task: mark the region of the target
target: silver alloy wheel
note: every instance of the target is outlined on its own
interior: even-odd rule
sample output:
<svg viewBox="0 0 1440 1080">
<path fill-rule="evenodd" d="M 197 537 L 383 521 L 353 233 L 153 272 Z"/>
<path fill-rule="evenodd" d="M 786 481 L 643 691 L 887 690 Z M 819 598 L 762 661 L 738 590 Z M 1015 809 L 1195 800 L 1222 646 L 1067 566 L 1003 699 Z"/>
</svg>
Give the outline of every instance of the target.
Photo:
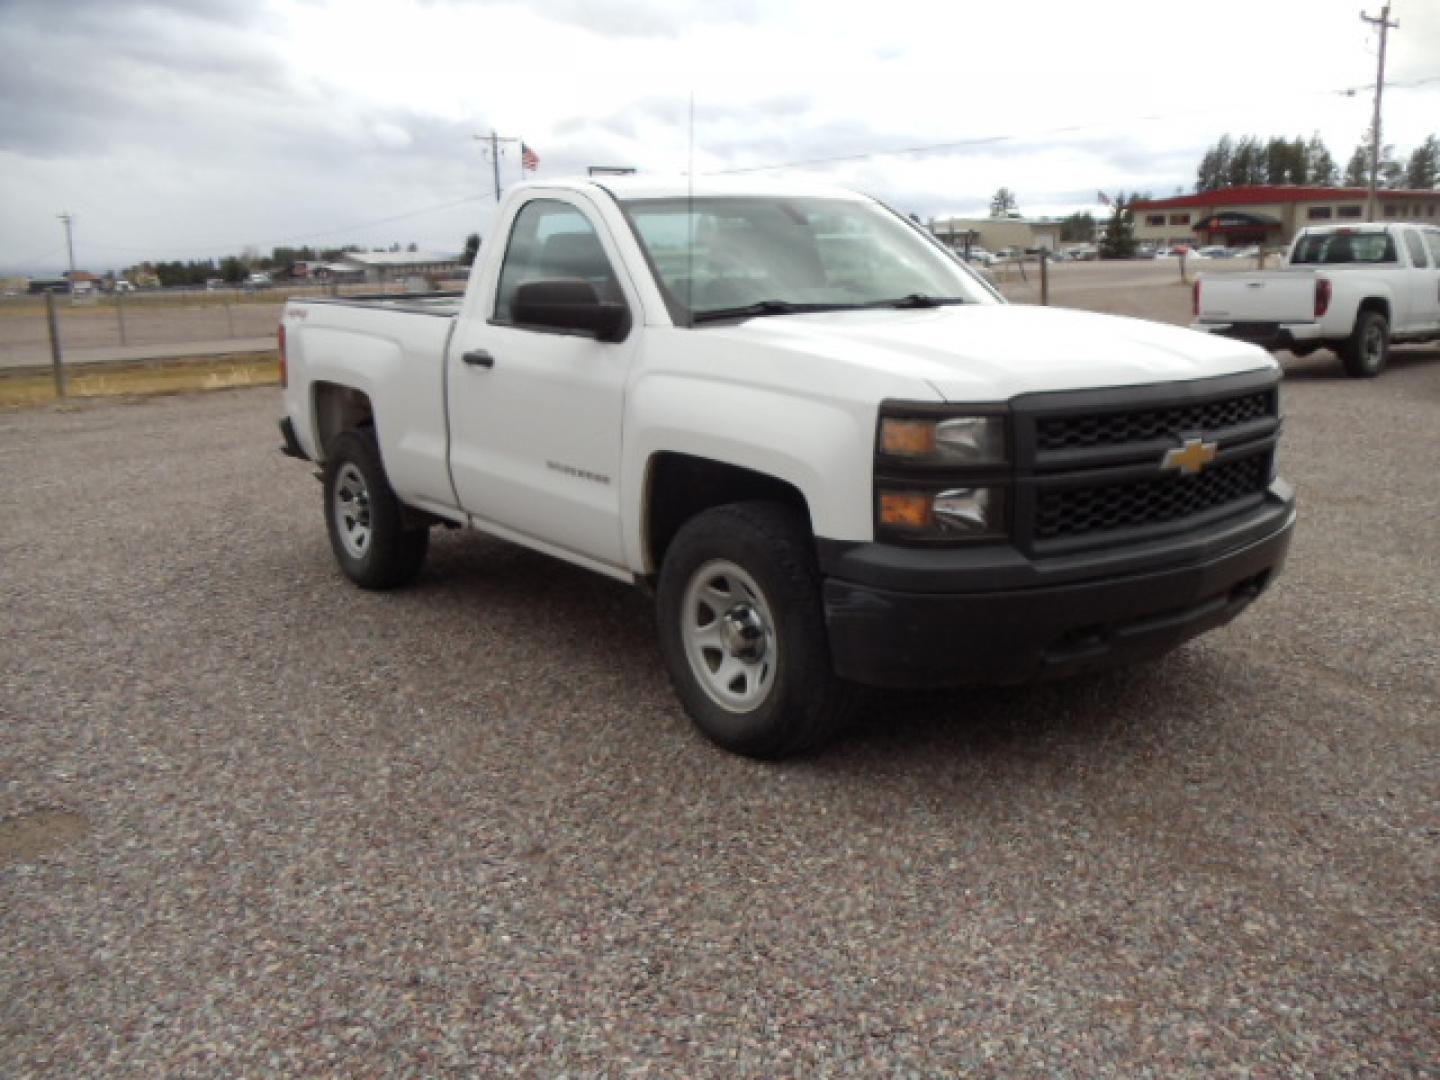
<svg viewBox="0 0 1440 1080">
<path fill-rule="evenodd" d="M 1361 358 L 1366 371 L 1372 371 L 1377 370 L 1382 361 L 1385 348 L 1385 332 L 1382 324 L 1372 319 L 1367 324 L 1361 341 L 1360 348 Z"/>
<path fill-rule="evenodd" d="M 364 476 L 353 462 L 345 462 L 338 471 L 335 483 L 332 511 L 341 541 L 348 554 L 357 559 L 363 559 L 368 551 L 371 539 L 371 517 L 369 492 Z"/>
<path fill-rule="evenodd" d="M 728 560 L 717 559 L 706 562 L 692 574 L 686 586 L 680 613 L 683 645 L 694 678 L 716 704 L 731 712 L 751 712 L 765 701 L 773 687 L 779 658 L 773 618 L 765 596 L 749 573 Z"/>
</svg>

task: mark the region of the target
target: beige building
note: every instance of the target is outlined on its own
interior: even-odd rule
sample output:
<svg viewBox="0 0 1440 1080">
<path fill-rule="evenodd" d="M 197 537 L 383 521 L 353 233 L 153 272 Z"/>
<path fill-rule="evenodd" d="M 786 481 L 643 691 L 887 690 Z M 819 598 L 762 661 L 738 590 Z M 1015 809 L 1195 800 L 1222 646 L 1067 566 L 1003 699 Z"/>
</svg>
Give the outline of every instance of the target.
<svg viewBox="0 0 1440 1080">
<path fill-rule="evenodd" d="M 1134 234 L 1137 242 L 1167 246 L 1179 244 L 1241 246 L 1258 245 L 1287 246 L 1298 231 L 1306 226 L 1366 222 L 1367 189 L 1287 186 L 1243 186 L 1135 203 L 1132 208 L 1135 223 Z M 1440 225 L 1440 191 L 1378 190 L 1378 221 L 1417 221 Z"/>
<path fill-rule="evenodd" d="M 970 244 L 995 252 L 1008 248 L 1018 248 L 1022 251 L 1043 248 L 1053 252 L 1060 247 L 1061 222 L 1013 217 L 984 217 L 980 218 L 962 218 L 932 219 L 929 226 L 931 232 L 946 245 L 957 250 L 964 250 L 968 235 Z"/>
</svg>

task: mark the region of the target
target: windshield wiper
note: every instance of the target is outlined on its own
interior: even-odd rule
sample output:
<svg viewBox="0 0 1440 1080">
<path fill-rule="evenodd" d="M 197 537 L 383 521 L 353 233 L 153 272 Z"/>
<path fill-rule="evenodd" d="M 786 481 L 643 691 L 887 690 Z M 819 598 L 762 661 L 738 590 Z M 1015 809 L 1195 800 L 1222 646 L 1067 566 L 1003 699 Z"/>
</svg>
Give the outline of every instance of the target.
<svg viewBox="0 0 1440 1080">
<path fill-rule="evenodd" d="M 948 305 L 962 304 L 966 302 L 965 297 L 951 296 L 935 296 L 919 293 L 913 293 L 899 298 L 877 301 L 865 306 L 874 307 L 888 307 L 900 309 L 917 308 L 929 308 Z"/>
<path fill-rule="evenodd" d="M 693 313 L 692 322 L 697 323 L 728 319 L 747 318 L 782 314 L 805 313 L 852 309 L 862 305 L 846 303 L 799 303 L 776 299 L 766 299 L 747 305 L 725 308 L 705 310 Z"/>
</svg>

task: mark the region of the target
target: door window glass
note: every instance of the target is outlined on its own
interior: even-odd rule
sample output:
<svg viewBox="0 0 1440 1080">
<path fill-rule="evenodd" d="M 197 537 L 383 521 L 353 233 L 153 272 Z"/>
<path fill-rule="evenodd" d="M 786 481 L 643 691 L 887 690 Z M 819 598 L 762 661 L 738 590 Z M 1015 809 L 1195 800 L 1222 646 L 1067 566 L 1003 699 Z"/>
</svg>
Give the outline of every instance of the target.
<svg viewBox="0 0 1440 1080">
<path fill-rule="evenodd" d="M 1416 267 L 1427 267 L 1428 263 L 1424 244 L 1419 233 L 1412 230 L 1406 230 L 1404 234 L 1407 248 L 1413 263 Z"/>
<path fill-rule="evenodd" d="M 581 279 L 589 282 L 601 301 L 624 301 L 617 279 L 592 223 L 575 207 L 557 200 L 537 199 L 525 205 L 515 218 L 499 280 L 494 315 L 496 322 L 511 322 L 511 304 L 515 289 L 521 284 L 536 280 Z"/>
</svg>

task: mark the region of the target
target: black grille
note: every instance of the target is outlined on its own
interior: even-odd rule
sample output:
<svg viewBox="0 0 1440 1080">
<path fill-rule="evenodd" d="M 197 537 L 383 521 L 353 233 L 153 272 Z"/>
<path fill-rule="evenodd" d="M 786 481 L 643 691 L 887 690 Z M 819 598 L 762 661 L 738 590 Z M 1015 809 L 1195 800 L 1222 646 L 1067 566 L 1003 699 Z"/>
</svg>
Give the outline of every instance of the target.
<svg viewBox="0 0 1440 1080">
<path fill-rule="evenodd" d="M 1070 538 L 1111 530 L 1144 526 L 1178 520 L 1263 491 L 1268 481 L 1268 451 L 1212 467 L 1197 476 L 1176 475 L 1144 481 L 1083 488 L 1063 488 L 1039 492 L 1036 510 L 1035 536 L 1038 541 Z"/>
<path fill-rule="evenodd" d="M 1271 391 L 1261 391 L 1231 398 L 1171 407 L 1042 418 L 1037 421 L 1037 444 L 1040 452 L 1112 446 L 1199 431 L 1210 432 L 1274 415 Z"/>
</svg>

